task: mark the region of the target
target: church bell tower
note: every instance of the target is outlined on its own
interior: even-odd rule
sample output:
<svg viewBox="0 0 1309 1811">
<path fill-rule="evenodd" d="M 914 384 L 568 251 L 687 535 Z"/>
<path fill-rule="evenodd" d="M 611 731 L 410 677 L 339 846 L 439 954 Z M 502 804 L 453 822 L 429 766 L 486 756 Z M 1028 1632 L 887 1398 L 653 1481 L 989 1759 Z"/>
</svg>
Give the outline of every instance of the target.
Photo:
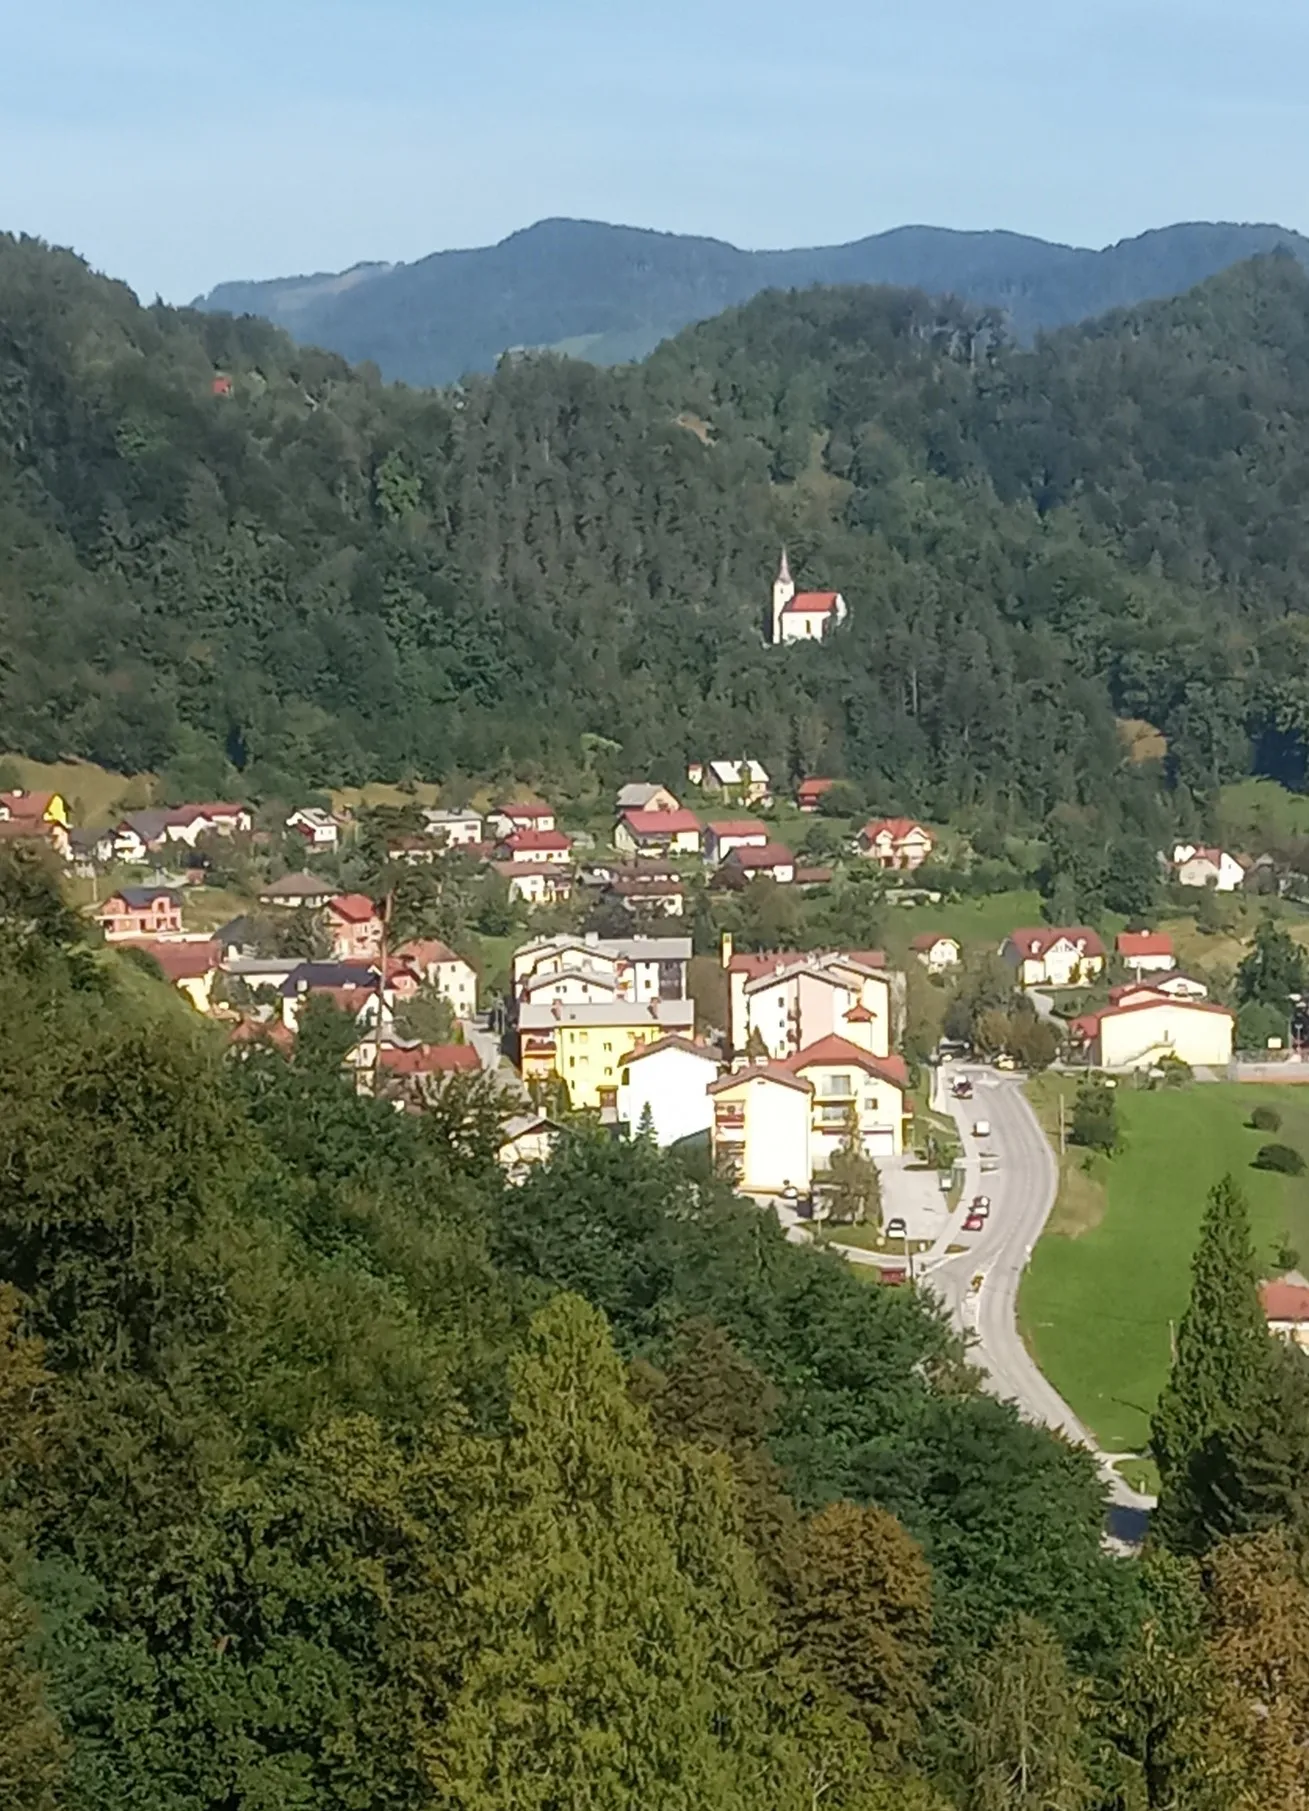
<svg viewBox="0 0 1309 1811">
<path fill-rule="evenodd" d="M 778 573 L 772 588 L 772 643 L 777 646 L 782 640 L 782 615 L 785 607 L 795 595 L 796 588 L 790 572 L 786 548 L 783 546 Z"/>
</svg>

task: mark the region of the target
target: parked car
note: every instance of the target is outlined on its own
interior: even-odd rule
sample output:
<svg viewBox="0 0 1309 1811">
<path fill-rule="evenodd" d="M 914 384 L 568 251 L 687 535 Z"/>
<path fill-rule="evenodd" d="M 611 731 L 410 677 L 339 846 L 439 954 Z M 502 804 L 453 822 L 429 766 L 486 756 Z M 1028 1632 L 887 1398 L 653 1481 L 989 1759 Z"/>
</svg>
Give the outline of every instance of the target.
<svg viewBox="0 0 1309 1811">
<path fill-rule="evenodd" d="M 984 1194 L 979 1194 L 972 1199 L 968 1210 L 970 1214 L 986 1218 L 989 1214 L 991 1205 L 990 1197 Z"/>
<path fill-rule="evenodd" d="M 972 1099 L 974 1090 L 972 1081 L 964 1076 L 955 1080 L 952 1087 L 953 1096 L 958 1099 Z"/>
<path fill-rule="evenodd" d="M 991 1131 L 989 1121 L 985 1119 L 979 1119 L 974 1122 L 973 1129 L 973 1136 L 980 1139 L 989 1138 Z"/>
<path fill-rule="evenodd" d="M 1017 1065 L 1013 1056 L 1007 1053 L 1001 1053 L 995 1058 L 994 1065 L 996 1069 L 1004 1071 L 1014 1071 Z"/>
<path fill-rule="evenodd" d="M 896 1216 L 887 1221 L 885 1229 L 887 1237 L 894 1238 L 903 1238 L 907 1236 L 907 1226 L 905 1221 L 902 1217 Z"/>
<path fill-rule="evenodd" d="M 963 1228 L 964 1232 L 978 1232 L 985 1229 L 986 1222 L 983 1216 L 971 1213 L 964 1219 Z"/>
</svg>

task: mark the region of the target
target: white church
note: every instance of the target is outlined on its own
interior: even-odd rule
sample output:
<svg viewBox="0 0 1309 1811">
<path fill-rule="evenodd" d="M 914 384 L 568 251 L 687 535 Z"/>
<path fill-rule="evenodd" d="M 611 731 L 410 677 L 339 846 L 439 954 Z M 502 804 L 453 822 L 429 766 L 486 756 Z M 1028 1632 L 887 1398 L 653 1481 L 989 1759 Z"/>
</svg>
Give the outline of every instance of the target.
<svg viewBox="0 0 1309 1811">
<path fill-rule="evenodd" d="M 842 595 L 837 591 L 797 592 L 789 567 L 787 552 L 783 547 L 779 570 L 772 589 L 772 645 L 808 640 L 821 640 L 828 630 L 844 622 L 848 614 L 848 607 Z"/>
</svg>

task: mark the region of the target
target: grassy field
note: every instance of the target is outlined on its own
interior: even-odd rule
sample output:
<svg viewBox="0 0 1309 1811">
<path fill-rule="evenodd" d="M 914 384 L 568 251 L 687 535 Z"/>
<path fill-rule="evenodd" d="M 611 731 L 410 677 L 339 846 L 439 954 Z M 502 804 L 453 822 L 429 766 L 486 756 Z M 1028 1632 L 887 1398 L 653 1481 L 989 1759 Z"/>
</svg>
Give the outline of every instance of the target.
<svg viewBox="0 0 1309 1811">
<path fill-rule="evenodd" d="M 1249 1113 L 1259 1103 L 1275 1106 L 1284 1121 L 1277 1138 L 1309 1153 L 1309 1087 L 1214 1084 L 1151 1093 L 1123 1087 L 1119 1099 L 1124 1148 L 1112 1160 L 1071 1152 L 1065 1159 L 1060 1199 L 1023 1282 L 1019 1304 L 1021 1330 L 1042 1369 L 1109 1451 L 1138 1451 L 1147 1441 L 1149 1415 L 1168 1372 L 1171 1332 L 1187 1306 L 1190 1262 L 1207 1191 L 1226 1171 L 1234 1174 L 1250 1201 L 1257 1255 L 1265 1274 L 1275 1272 L 1277 1248 L 1285 1242 L 1309 1260 L 1309 1180 L 1254 1171 L 1250 1160 L 1270 1135 L 1248 1129 Z M 1047 1128 L 1055 1121 L 1059 1091 L 1072 1099 L 1074 1079 L 1048 1076 L 1030 1085 L 1035 1105 Z"/>
<path fill-rule="evenodd" d="M 107 770 L 91 763 L 73 760 L 55 763 L 42 763 L 19 756 L 0 756 L 0 763 L 25 791 L 58 791 L 69 805 L 71 822 L 93 828 L 106 827 L 122 812 L 124 795 L 130 792 L 133 805 L 138 806 L 148 802 L 153 781 L 151 775 L 129 776 Z"/>
<path fill-rule="evenodd" d="M 1292 793 L 1275 781 L 1264 779 L 1250 779 L 1222 787 L 1220 794 L 1217 815 L 1220 832 L 1230 842 L 1251 846 L 1255 853 L 1270 839 L 1309 835 L 1309 796 Z"/>
<path fill-rule="evenodd" d="M 1015 890 L 980 898 L 905 907 L 888 907 L 888 923 L 892 929 L 908 938 L 930 931 L 954 937 L 967 949 L 978 948 L 997 950 L 1012 929 L 1042 923 L 1041 899 L 1036 890 Z"/>
</svg>

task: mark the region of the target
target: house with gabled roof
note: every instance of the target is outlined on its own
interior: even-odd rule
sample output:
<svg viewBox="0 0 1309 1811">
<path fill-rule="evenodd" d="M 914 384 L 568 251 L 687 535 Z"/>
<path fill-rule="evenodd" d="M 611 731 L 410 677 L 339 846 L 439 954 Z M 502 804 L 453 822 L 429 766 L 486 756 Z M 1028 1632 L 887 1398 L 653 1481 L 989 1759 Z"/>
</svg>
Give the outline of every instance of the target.
<svg viewBox="0 0 1309 1811">
<path fill-rule="evenodd" d="M 1102 972 L 1106 957 L 1104 945 L 1097 932 L 1086 926 L 1055 927 L 1042 926 L 1017 929 L 1012 932 L 1001 947 L 1000 955 L 1014 968 L 1016 983 L 1022 987 L 1064 987 L 1088 984 Z"/>
<path fill-rule="evenodd" d="M 865 1155 L 888 1157 L 902 1155 L 908 1072 L 903 1058 L 896 1054 L 878 1058 L 845 1037 L 830 1035 L 788 1057 L 786 1067 L 813 1086 L 811 1148 L 815 1171 L 829 1166 L 833 1155 L 854 1135 Z"/>
<path fill-rule="evenodd" d="M 143 885 L 120 887 L 104 901 L 95 914 L 107 941 L 176 937 L 182 934 L 182 895 L 177 889 L 162 886 Z"/>
<path fill-rule="evenodd" d="M 634 1137 L 647 1122 L 657 1144 L 665 1147 L 688 1137 L 709 1133 L 714 1113 L 707 1089 L 720 1075 L 720 1052 L 685 1036 L 672 1033 L 633 1047 L 619 1060 L 617 1101 L 617 1120 Z"/>
<path fill-rule="evenodd" d="M 1124 931 L 1117 936 L 1115 946 L 1118 957 L 1137 976 L 1147 973 L 1170 971 L 1177 965 L 1171 935 L 1158 931 Z"/>
<path fill-rule="evenodd" d="M 789 1191 L 808 1196 L 812 1180 L 811 1136 L 813 1085 L 781 1063 L 763 1061 L 743 1063 L 707 1087 L 712 1107 L 711 1145 L 716 1169 L 747 1194 L 781 1198 Z"/>
<path fill-rule="evenodd" d="M 334 957 L 342 963 L 374 957 L 380 953 L 383 930 L 383 921 L 372 899 L 362 894 L 353 893 L 333 896 L 325 907 L 325 921 Z"/>
<path fill-rule="evenodd" d="M 877 1056 L 889 1055 L 903 998 L 903 977 L 888 969 L 881 951 L 749 952 L 734 954 L 729 937 L 724 938 L 723 959 L 729 986 L 729 1045 L 738 1054 L 759 1043 L 778 1061 L 827 1036 L 839 1035 Z"/>
<path fill-rule="evenodd" d="M 858 834 L 859 852 L 885 869 L 895 871 L 913 871 L 925 863 L 931 856 L 934 846 L 934 836 L 920 823 L 912 818 L 896 817 L 869 821 Z"/>
<path fill-rule="evenodd" d="M 704 832 L 704 856 L 709 865 L 719 865 L 734 849 L 748 847 L 763 847 L 769 840 L 769 830 L 766 824 L 754 818 L 714 819 L 706 824 Z"/>
<path fill-rule="evenodd" d="M 788 552 L 783 548 L 778 573 L 772 588 L 772 645 L 809 641 L 821 641 L 825 635 L 845 621 L 848 615 L 848 605 L 838 590 L 798 592 L 789 568 Z"/>
<path fill-rule="evenodd" d="M 616 802 L 618 816 L 630 811 L 673 812 L 680 809 L 679 800 L 662 784 L 651 782 L 630 782 L 619 789 Z"/>
<path fill-rule="evenodd" d="M 613 839 L 615 847 L 627 854 L 658 855 L 699 853 L 701 845 L 701 826 L 694 813 L 683 808 L 629 808 L 622 811 L 615 827 Z"/>
</svg>

